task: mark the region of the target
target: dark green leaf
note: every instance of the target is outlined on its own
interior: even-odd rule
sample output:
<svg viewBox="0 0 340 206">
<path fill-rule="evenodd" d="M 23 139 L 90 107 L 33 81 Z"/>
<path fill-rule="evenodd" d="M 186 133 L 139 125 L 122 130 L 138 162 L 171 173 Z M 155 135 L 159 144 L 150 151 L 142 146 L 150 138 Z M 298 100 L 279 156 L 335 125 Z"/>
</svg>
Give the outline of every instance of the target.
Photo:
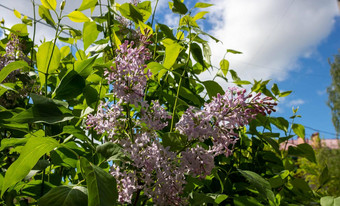
<svg viewBox="0 0 340 206">
<path fill-rule="evenodd" d="M 310 161 L 316 163 L 316 159 L 315 154 L 313 149 L 309 144 L 305 143 L 301 144 L 300 144 L 295 147 L 293 146 L 289 146 L 288 150 L 288 154 L 291 155 L 302 157 L 304 157 L 308 159 Z"/>
<path fill-rule="evenodd" d="M 49 192 L 39 199 L 38 205 L 41 206 L 84 206 L 88 205 L 88 201 L 87 188 L 80 186 L 63 185 L 51 189 Z"/>
<path fill-rule="evenodd" d="M 151 15 L 152 14 L 151 1 L 144 1 L 137 4 L 137 6 L 138 10 L 143 17 L 142 23 L 143 21 L 143 23 L 147 21 Z"/>
<path fill-rule="evenodd" d="M 238 169 L 238 170 L 247 180 L 251 185 L 255 187 L 260 194 L 261 195 L 265 197 L 269 200 L 273 202 L 274 202 L 275 196 L 274 198 L 274 193 L 272 192 L 270 183 L 258 174 L 254 172 L 245 170 L 242 170 Z"/>
<path fill-rule="evenodd" d="M 235 197 L 233 201 L 234 201 L 235 206 L 263 206 L 263 204 L 261 204 L 258 200 L 251 196 L 238 196 L 240 197 Z"/>
<path fill-rule="evenodd" d="M 175 13 L 181 14 L 183 15 L 187 13 L 188 11 L 188 10 L 184 3 L 183 3 L 179 0 L 173 0 L 173 6 L 172 11 Z"/>
<path fill-rule="evenodd" d="M 171 151 L 177 151 L 183 149 L 185 146 L 187 139 L 186 137 L 177 133 L 169 132 L 162 135 L 162 143 L 164 147 L 168 147 L 169 146 Z"/>
<path fill-rule="evenodd" d="M 320 176 L 319 177 L 319 182 L 320 186 L 322 186 L 327 183 L 330 179 L 331 177 L 329 175 L 328 168 L 326 164 L 322 171 Z"/>
<path fill-rule="evenodd" d="M 279 88 L 278 88 L 277 84 L 273 84 L 272 89 L 271 87 L 271 91 L 272 91 L 275 96 L 276 94 L 276 96 L 280 94 Z"/>
<path fill-rule="evenodd" d="M 81 60 L 77 60 L 74 65 L 75 69 L 76 72 L 83 77 L 86 78 L 92 73 L 93 69 L 93 65 L 95 61 L 97 56 L 94 57 L 89 59 Z"/>
<path fill-rule="evenodd" d="M 104 157 L 109 161 L 111 161 L 122 160 L 123 156 L 124 158 L 125 156 L 121 147 L 117 144 L 111 142 L 107 142 L 101 145 L 97 146 L 96 151 L 96 152 L 100 154 Z"/>
<path fill-rule="evenodd" d="M 54 93 L 56 99 L 71 99 L 76 97 L 83 92 L 83 90 L 85 86 L 85 81 L 83 77 L 79 75 L 76 71 L 72 70 L 67 75 L 63 77 L 56 89 Z"/>
<path fill-rule="evenodd" d="M 118 194 L 116 181 L 114 177 L 99 167 L 89 162 L 85 158 L 81 157 L 80 162 L 81 167 L 84 172 L 88 190 L 88 206 L 106 206 L 117 205 Z"/>
<path fill-rule="evenodd" d="M 176 40 L 175 36 L 174 36 L 173 32 L 167 25 L 158 23 L 157 25 L 158 25 L 161 30 L 166 36 L 167 37 L 171 39 Z"/>
<path fill-rule="evenodd" d="M 214 81 L 209 80 L 207 81 L 202 82 L 202 83 L 205 87 L 209 96 L 210 99 L 212 99 L 212 97 L 216 97 L 218 93 L 219 94 L 224 95 L 225 93 L 221 86 L 216 82 Z"/>
<path fill-rule="evenodd" d="M 241 54 L 243 53 L 232 49 L 227 49 L 227 53 L 237 54 Z"/>
<path fill-rule="evenodd" d="M 52 138 L 48 137 L 44 137 L 40 136 L 41 137 L 31 137 L 23 148 L 18 159 L 9 167 L 6 173 L 3 183 L 1 191 L 1 197 L 7 189 L 21 180 L 25 177 L 36 164 L 41 157 L 55 148 L 59 146 L 58 142 Z"/>
<path fill-rule="evenodd" d="M 184 87 L 181 87 L 179 91 L 179 95 L 184 98 L 193 102 L 194 104 L 199 106 L 201 103 L 199 98 L 188 89 Z"/>
<path fill-rule="evenodd" d="M 200 46 L 196 43 L 192 43 L 190 46 L 191 53 L 195 61 L 196 61 L 202 65 L 204 67 L 205 67 L 202 51 Z"/>
<path fill-rule="evenodd" d="M 278 118 L 273 117 L 269 117 L 271 118 L 269 119 L 272 124 L 273 124 L 279 129 L 285 132 L 289 131 L 288 130 L 288 128 L 289 124 L 287 120 L 281 117 L 276 117 Z"/>
<path fill-rule="evenodd" d="M 138 24 L 140 20 L 141 21 L 144 22 L 143 20 L 143 16 L 140 12 L 138 8 L 137 8 L 133 5 L 129 3 L 123 3 L 119 8 L 120 13 L 126 18 L 131 20 Z"/>
</svg>

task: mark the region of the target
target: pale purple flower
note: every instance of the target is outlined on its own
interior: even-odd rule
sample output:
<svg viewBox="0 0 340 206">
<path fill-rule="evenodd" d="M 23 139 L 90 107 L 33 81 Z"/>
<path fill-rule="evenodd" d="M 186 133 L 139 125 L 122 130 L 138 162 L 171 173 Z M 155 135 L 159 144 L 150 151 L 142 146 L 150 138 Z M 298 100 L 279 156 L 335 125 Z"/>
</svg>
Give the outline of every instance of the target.
<svg viewBox="0 0 340 206">
<path fill-rule="evenodd" d="M 147 127 L 152 130 L 160 130 L 167 126 L 168 124 L 167 120 L 170 119 L 171 119 L 171 114 L 170 116 L 166 110 L 160 105 L 158 101 L 152 101 L 152 105 L 151 107 L 146 103 L 142 103 L 141 116 L 141 122 L 146 124 Z"/>
<path fill-rule="evenodd" d="M 144 96 L 144 89 L 146 88 L 147 78 L 151 76 L 149 69 L 146 73 L 144 71 L 146 67 L 145 62 L 146 60 L 150 59 L 150 53 L 148 49 L 143 45 L 133 48 L 134 42 L 128 43 L 130 42 L 126 41 L 120 46 L 120 49 L 117 49 L 117 55 L 114 61 L 116 65 L 106 71 L 107 79 L 113 87 L 113 93 L 116 97 L 120 99 L 120 102 L 129 103 L 136 105 L 141 102 Z"/>
</svg>

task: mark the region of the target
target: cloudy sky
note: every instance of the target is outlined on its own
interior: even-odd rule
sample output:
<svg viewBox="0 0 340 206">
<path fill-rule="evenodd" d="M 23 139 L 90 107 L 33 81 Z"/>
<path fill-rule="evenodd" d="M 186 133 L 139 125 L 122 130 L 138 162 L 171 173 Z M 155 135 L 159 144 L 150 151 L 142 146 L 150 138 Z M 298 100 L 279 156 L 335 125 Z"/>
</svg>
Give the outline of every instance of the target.
<svg viewBox="0 0 340 206">
<path fill-rule="evenodd" d="M 287 117 L 291 116 L 291 107 L 300 106 L 300 113 L 304 117 L 298 121 L 313 128 L 330 132 L 323 135 L 327 138 L 333 136 L 334 131 L 331 121 L 330 111 L 325 103 L 327 99 L 326 89 L 330 82 L 328 58 L 337 53 L 340 48 L 340 13 L 336 0 L 209 0 L 204 0 L 204 2 L 212 3 L 216 5 L 209 8 L 209 13 L 206 20 L 201 24 L 204 29 L 222 41 L 218 43 L 210 41 L 212 52 L 212 62 L 217 68 L 227 49 L 234 49 L 242 52 L 242 54 L 227 54 L 226 58 L 230 63 L 230 68 L 236 70 L 241 78 L 249 80 L 258 79 L 270 79 L 278 84 L 282 90 L 294 90 L 293 94 L 286 98 L 281 100 L 278 114 Z M 168 8 L 168 0 L 160 0 L 156 15 L 156 21 L 176 27 L 179 17 L 171 14 Z M 7 1 L 1 0 L 0 4 L 17 10 L 33 17 L 31 1 L 27 0 L 15 0 Z M 0 18 L 4 18 L 7 26 L 20 22 L 12 12 L 0 7 Z M 38 36 L 41 40 L 44 36 L 50 40 L 53 36 L 53 30 L 39 24 Z M 81 0 L 67 0 L 65 15 L 81 5 Z M 197 1 L 191 0 L 184 1 L 190 9 Z M 201 78 L 210 79 L 214 74 L 206 74 Z M 306 131 L 307 134 L 312 134 L 312 130 Z M 36 4 L 40 4 L 40 0 L 36 0 Z M 81 28 L 81 24 L 75 27 Z M 156 0 L 152 0 L 153 5 Z"/>
</svg>

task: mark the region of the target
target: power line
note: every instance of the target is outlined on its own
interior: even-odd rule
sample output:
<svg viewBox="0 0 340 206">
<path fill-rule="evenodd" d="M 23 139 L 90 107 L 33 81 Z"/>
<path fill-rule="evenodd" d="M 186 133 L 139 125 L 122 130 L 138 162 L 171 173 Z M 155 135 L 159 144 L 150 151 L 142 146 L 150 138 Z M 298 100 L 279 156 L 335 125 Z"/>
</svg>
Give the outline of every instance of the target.
<svg viewBox="0 0 340 206">
<path fill-rule="evenodd" d="M 27 15 L 24 15 L 26 14 L 19 12 L 23 15 L 28 17 L 27 18 L 31 20 L 41 24 L 48 27 L 55 29 L 56 28 L 51 25 L 44 22 L 42 22 L 42 19 L 38 20 L 36 20 L 33 18 Z M 0 3 L 0 7 L 4 8 L 10 11 L 14 12 L 14 9 L 12 9 Z M 62 31 L 62 33 L 67 35 L 71 36 L 70 34 L 64 31 Z"/>
</svg>

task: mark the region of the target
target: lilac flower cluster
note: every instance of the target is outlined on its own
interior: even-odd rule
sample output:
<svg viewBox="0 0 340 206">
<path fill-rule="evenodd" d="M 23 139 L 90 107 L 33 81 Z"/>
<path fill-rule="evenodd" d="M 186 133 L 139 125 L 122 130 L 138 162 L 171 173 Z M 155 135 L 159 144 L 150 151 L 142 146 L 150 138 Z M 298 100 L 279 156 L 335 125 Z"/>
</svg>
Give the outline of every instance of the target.
<svg viewBox="0 0 340 206">
<path fill-rule="evenodd" d="M 133 48 L 134 42 L 132 41 L 129 45 L 129 41 L 125 41 L 116 52 L 117 52 L 117 56 L 115 59 L 115 65 L 110 70 L 106 71 L 107 79 L 113 87 L 113 92 L 116 97 L 120 99 L 120 103 L 130 103 L 136 105 L 142 101 L 144 94 L 144 90 L 146 86 L 147 78 L 151 76 L 151 74 L 148 70 L 147 74 L 144 73 L 144 69 L 146 68 L 145 61 L 151 58 L 150 53 L 148 49 L 143 45 Z"/>
<path fill-rule="evenodd" d="M 131 166 L 136 169 L 131 173 L 121 172 L 119 167 L 113 165 L 111 169 L 111 174 L 116 177 L 119 185 L 119 200 L 122 202 L 131 202 L 132 194 L 138 190 L 143 190 L 144 194 L 152 198 L 157 205 L 180 205 L 184 200 L 180 197 L 180 193 L 182 192 L 185 181 L 184 170 L 178 163 L 178 159 L 176 153 L 169 151 L 169 148 L 164 148 L 157 137 L 155 133 L 144 133 L 136 135 L 134 141 L 132 142 L 126 139 L 121 140 L 120 143 L 132 161 Z"/>
<path fill-rule="evenodd" d="M 237 140 L 237 134 L 234 130 L 249 123 L 249 120 L 254 119 L 259 114 L 271 113 L 274 109 L 272 108 L 276 105 L 270 97 L 262 97 L 260 93 L 259 93 L 254 96 L 251 94 L 245 95 L 246 90 L 245 89 L 233 87 L 228 89 L 224 95 L 219 94 L 209 103 L 205 103 L 203 110 L 196 111 L 191 107 L 189 108 L 176 125 L 176 129 L 182 134 L 186 135 L 189 141 L 196 140 L 202 142 L 210 137 L 213 141 L 213 145 L 208 151 L 210 154 L 215 156 L 221 154 L 228 156 L 233 153 L 232 152 L 233 147 Z"/>
<path fill-rule="evenodd" d="M 168 124 L 167 120 L 170 119 L 171 119 L 171 117 L 165 109 L 160 105 L 158 101 L 152 101 L 152 106 L 150 107 L 147 103 L 143 102 L 142 101 L 141 118 L 141 122 L 146 124 L 147 127 L 152 130 L 160 130 L 167 126 Z"/>
<path fill-rule="evenodd" d="M 107 133 L 110 138 L 112 138 L 116 133 L 120 131 L 124 128 L 124 124 L 126 120 L 123 114 L 123 109 L 120 104 L 115 104 L 109 105 L 109 103 L 100 103 L 96 115 L 89 114 L 87 117 L 86 123 L 87 125 L 87 129 L 94 127 L 98 134 Z"/>
</svg>

